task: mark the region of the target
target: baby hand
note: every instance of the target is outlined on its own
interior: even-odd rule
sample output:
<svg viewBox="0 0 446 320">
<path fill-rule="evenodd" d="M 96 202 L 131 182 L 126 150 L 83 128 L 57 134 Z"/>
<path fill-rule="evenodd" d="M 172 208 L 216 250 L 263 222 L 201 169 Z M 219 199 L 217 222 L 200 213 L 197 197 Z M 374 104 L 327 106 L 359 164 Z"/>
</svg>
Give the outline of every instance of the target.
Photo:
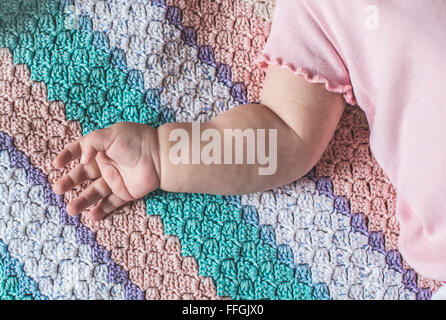
<svg viewBox="0 0 446 320">
<path fill-rule="evenodd" d="M 81 158 L 81 163 L 60 179 L 52 187 L 57 194 L 62 194 L 70 190 L 88 179 L 95 181 L 75 199 L 67 205 L 67 212 L 75 216 L 90 206 L 95 205 L 90 212 L 90 220 L 100 220 L 106 215 L 127 202 L 141 198 L 160 186 L 159 169 L 158 139 L 156 129 L 149 126 L 137 123 L 121 122 L 104 129 L 94 131 L 66 146 L 54 160 L 54 167 L 61 168 L 72 161 Z"/>
</svg>

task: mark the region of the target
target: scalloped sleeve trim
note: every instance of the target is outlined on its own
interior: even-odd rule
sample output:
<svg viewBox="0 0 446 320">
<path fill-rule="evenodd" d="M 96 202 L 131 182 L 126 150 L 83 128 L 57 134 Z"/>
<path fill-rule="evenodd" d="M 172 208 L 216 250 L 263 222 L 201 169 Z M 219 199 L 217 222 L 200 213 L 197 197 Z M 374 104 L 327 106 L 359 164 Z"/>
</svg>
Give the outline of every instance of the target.
<svg viewBox="0 0 446 320">
<path fill-rule="evenodd" d="M 313 83 L 317 83 L 324 84 L 326 89 L 331 92 L 336 93 L 340 93 L 348 104 L 353 105 L 358 104 L 354 95 L 352 85 L 334 85 L 327 79 L 319 75 L 312 74 L 306 69 L 297 67 L 291 63 L 284 62 L 282 58 L 278 57 L 272 58 L 267 54 L 261 52 L 256 60 L 256 64 L 262 69 L 266 69 L 268 65 L 277 65 L 285 68 L 291 71 L 296 75 L 303 76 L 308 82 Z"/>
</svg>

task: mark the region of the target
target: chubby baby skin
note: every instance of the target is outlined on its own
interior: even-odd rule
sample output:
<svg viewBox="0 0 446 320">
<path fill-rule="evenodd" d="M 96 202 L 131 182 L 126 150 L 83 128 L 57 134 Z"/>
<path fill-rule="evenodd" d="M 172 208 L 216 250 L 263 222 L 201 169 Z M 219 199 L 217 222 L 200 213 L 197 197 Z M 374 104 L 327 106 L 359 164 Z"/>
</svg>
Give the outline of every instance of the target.
<svg viewBox="0 0 446 320">
<path fill-rule="evenodd" d="M 93 181 L 79 196 L 66 205 L 67 212 L 71 215 L 77 215 L 90 207 L 87 218 L 96 222 L 126 203 L 143 197 L 157 188 L 172 192 L 185 192 L 233 195 L 262 191 L 289 183 L 298 179 L 308 172 L 319 160 L 333 135 L 344 109 L 345 103 L 341 95 L 327 91 L 323 84 L 314 84 L 280 66 L 270 65 L 267 70 L 259 104 L 247 104 L 235 107 L 200 125 L 199 130 L 215 129 L 223 138 L 225 129 L 263 129 L 267 132 L 271 129 L 276 129 L 277 137 L 277 164 L 274 174 L 259 175 L 260 163 L 218 164 L 172 162 L 168 154 L 176 142 L 168 138 L 174 129 L 184 129 L 192 140 L 192 123 L 167 123 L 156 129 L 148 125 L 126 122 L 118 123 L 106 128 L 94 131 L 67 145 L 54 160 L 54 167 L 60 168 L 77 159 L 81 159 L 80 164 L 53 184 L 53 189 L 58 194 L 63 194 L 87 180 Z M 247 154 L 247 142 L 242 153 Z M 200 148 L 208 142 L 201 142 Z M 192 149 L 191 153 L 201 151 Z"/>
</svg>

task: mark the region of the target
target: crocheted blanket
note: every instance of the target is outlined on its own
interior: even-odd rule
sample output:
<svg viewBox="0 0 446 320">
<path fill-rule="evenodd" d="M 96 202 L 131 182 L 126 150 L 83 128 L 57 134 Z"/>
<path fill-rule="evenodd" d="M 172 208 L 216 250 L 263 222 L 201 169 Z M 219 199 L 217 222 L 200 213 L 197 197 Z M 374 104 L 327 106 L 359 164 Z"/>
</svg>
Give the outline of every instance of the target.
<svg viewBox="0 0 446 320">
<path fill-rule="evenodd" d="M 169 193 L 158 190 L 141 199 L 123 207 L 103 221 L 95 222 L 67 215 L 64 205 L 86 187 L 87 183 L 60 197 L 52 191 L 51 184 L 73 167 L 55 171 L 51 161 L 66 144 L 91 131 L 121 121 L 139 122 L 154 126 L 173 121 L 205 121 L 236 105 L 257 101 L 264 74 L 253 62 L 269 35 L 274 0 L 82 0 L 5 0 L 0 4 L 0 299 L 219 299 L 228 297 L 234 299 L 429 299 L 439 283 L 420 277 L 403 260 L 397 249 L 398 225 L 395 215 L 395 191 L 370 152 L 367 121 L 360 108 L 348 106 L 331 143 L 317 166 L 303 178 L 291 184 L 265 192 L 231 197 L 200 194 Z"/>
</svg>

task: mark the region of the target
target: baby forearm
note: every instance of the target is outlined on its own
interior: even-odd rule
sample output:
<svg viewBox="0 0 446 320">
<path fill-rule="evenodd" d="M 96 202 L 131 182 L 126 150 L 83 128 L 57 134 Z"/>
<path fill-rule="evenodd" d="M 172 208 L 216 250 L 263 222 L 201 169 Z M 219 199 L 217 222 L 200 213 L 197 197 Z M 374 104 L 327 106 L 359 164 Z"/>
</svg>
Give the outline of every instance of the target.
<svg viewBox="0 0 446 320">
<path fill-rule="evenodd" d="M 248 104 L 231 109 L 206 123 L 168 123 L 158 128 L 159 152 L 159 164 L 160 186 L 163 190 L 174 192 L 188 192 L 227 195 L 249 193 L 264 190 L 288 183 L 299 178 L 309 171 L 313 165 L 303 142 L 297 133 L 265 106 L 260 104 Z"/>
</svg>

